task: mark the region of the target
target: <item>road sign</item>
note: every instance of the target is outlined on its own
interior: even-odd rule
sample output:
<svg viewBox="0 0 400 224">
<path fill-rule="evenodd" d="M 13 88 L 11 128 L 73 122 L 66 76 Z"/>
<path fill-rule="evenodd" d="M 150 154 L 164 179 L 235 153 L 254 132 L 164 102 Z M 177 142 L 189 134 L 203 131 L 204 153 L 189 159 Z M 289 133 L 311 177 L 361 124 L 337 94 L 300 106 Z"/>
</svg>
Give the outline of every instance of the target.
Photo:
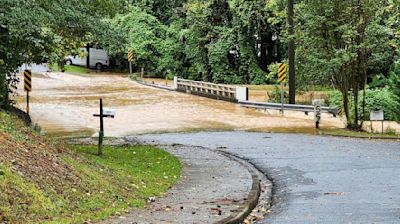
<svg viewBox="0 0 400 224">
<path fill-rule="evenodd" d="M 104 117 L 107 117 L 114 118 L 116 114 L 116 110 L 115 109 L 111 109 L 105 108 L 104 107 L 103 112 Z"/>
<path fill-rule="evenodd" d="M 132 49 L 129 49 L 128 54 L 128 61 L 131 62 L 132 62 L 134 58 L 133 51 Z"/>
<path fill-rule="evenodd" d="M 370 114 L 370 120 L 373 121 L 383 121 L 384 119 L 384 112 L 381 110 L 377 111 L 371 111 Z"/>
<path fill-rule="evenodd" d="M 375 121 L 381 121 L 382 123 L 382 135 L 384 132 L 384 112 L 383 110 L 379 110 L 377 111 L 371 111 L 370 114 L 370 120 L 371 128 L 371 132 L 374 132 L 373 127 L 373 126 L 372 122 Z"/>
<path fill-rule="evenodd" d="M 24 89 L 26 92 L 30 92 L 32 89 L 32 74 L 30 70 L 25 70 L 24 73 Z"/>
<path fill-rule="evenodd" d="M 279 66 L 278 75 L 278 79 L 281 83 L 286 81 L 287 65 L 283 63 L 282 62 Z"/>
</svg>

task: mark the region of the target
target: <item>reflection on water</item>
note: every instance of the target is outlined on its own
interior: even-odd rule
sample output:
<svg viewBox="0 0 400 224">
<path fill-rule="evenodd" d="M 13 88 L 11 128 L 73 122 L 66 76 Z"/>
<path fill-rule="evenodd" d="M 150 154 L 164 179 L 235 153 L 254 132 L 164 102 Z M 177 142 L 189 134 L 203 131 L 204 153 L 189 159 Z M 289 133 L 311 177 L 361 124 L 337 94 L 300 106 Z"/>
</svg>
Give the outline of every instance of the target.
<svg viewBox="0 0 400 224">
<path fill-rule="evenodd" d="M 126 76 L 111 74 L 91 74 L 87 76 L 79 76 L 61 73 L 47 73 L 43 75 L 33 77 L 33 92 L 31 92 L 31 115 L 34 121 L 40 124 L 47 133 L 58 136 L 85 135 L 91 135 L 97 132 L 99 125 L 98 118 L 93 117 L 93 114 L 98 113 L 99 98 L 103 98 L 104 106 L 118 110 L 115 119 L 105 119 L 105 130 L 106 136 L 117 136 L 142 133 L 211 130 L 242 130 L 257 131 L 306 130 L 313 130 L 313 117 L 304 115 L 300 113 L 286 113 L 286 117 L 282 117 L 277 113 L 265 114 L 252 109 L 243 108 L 235 104 L 171 91 L 157 89 L 141 85 L 129 80 Z M 322 127 L 328 128 L 333 127 L 343 127 L 343 123 L 339 120 L 326 115 L 323 119 Z M 25 101 L 20 82 L 20 96 L 16 98 L 20 108 L 25 108 Z"/>
</svg>

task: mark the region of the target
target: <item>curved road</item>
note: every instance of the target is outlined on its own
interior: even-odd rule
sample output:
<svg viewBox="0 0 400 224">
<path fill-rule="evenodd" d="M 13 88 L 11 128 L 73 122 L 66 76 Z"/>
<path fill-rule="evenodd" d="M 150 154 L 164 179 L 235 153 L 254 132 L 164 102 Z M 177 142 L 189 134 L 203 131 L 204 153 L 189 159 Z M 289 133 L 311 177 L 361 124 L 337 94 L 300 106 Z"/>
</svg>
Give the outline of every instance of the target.
<svg viewBox="0 0 400 224">
<path fill-rule="evenodd" d="M 201 132 L 201 133 L 146 135 L 141 136 L 140 140 L 201 146 L 216 149 L 221 149 L 237 155 L 248 160 L 269 176 L 275 184 L 274 204 L 268 218 L 259 223 L 400 223 L 400 142 L 359 140 L 329 137 L 323 137 L 307 135 L 236 132 Z"/>
</svg>

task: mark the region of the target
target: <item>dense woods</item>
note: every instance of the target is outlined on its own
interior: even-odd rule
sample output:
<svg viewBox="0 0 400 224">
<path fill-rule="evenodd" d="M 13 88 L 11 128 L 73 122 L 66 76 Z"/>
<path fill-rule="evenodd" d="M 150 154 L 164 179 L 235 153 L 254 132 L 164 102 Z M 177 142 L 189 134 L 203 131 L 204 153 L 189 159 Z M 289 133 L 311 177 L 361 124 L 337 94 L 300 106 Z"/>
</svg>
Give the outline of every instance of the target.
<svg viewBox="0 0 400 224">
<path fill-rule="evenodd" d="M 219 83 L 242 84 L 276 84 L 277 63 L 287 61 L 287 51 L 288 41 L 294 39 L 296 44 L 296 84 L 299 90 L 310 90 L 317 86 L 337 90 L 341 92 L 341 107 L 349 123 L 349 127 L 359 127 L 358 121 L 365 118 L 368 102 L 367 91 L 380 90 L 388 91 L 384 98 L 389 98 L 397 104 L 400 100 L 399 91 L 400 79 L 398 55 L 400 21 L 399 16 L 400 0 L 331 0 L 295 0 L 295 36 L 288 35 L 286 0 L 178 0 L 165 1 L 153 0 L 100 0 L 90 1 L 0 0 L 0 77 L 1 85 L 0 104 L 3 108 L 9 104 L 8 97 L 15 85 L 14 70 L 23 63 L 38 62 L 54 62 L 75 51 L 78 47 L 88 43 L 105 48 L 115 59 L 118 69 L 127 69 L 127 52 L 129 48 L 133 49 L 135 57 L 134 70 L 139 71 L 143 68 L 146 73 L 162 77 L 179 76 L 185 78 Z M 399 119 L 400 110 L 395 110 L 392 119 Z"/>
</svg>

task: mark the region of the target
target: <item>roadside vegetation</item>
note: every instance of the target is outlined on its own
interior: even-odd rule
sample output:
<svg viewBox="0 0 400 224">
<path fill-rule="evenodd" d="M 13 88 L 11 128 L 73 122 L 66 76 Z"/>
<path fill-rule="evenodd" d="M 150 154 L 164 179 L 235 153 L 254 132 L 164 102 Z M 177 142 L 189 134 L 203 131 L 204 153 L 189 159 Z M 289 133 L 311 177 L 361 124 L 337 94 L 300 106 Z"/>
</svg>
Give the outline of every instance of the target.
<svg viewBox="0 0 400 224">
<path fill-rule="evenodd" d="M 105 147 L 104 155 L 100 157 L 96 155 L 97 147 L 80 145 L 68 146 L 60 142 L 49 141 L 32 130 L 16 117 L 0 110 L 0 223 L 79 223 L 104 219 L 110 216 L 124 213 L 131 209 L 144 207 L 149 197 L 155 197 L 160 196 L 170 188 L 180 177 L 181 167 L 180 161 L 163 150 L 148 146 L 122 147 Z"/>
<path fill-rule="evenodd" d="M 375 139 L 373 138 L 380 139 L 400 139 L 400 133 L 396 133 L 395 130 L 385 130 L 384 129 L 385 133 L 371 133 L 363 131 L 354 131 L 346 129 L 339 129 L 335 130 L 323 130 L 319 133 L 322 135 L 326 135 L 342 137 L 364 138 L 368 138 Z"/>
<path fill-rule="evenodd" d="M 68 73 L 80 75 L 85 75 L 89 73 L 90 73 L 90 69 L 86 68 L 86 67 L 71 65 L 65 65 L 64 67 L 64 71 Z M 61 70 L 57 64 L 53 64 L 51 67 L 52 71 L 62 72 L 61 71 Z"/>
</svg>

